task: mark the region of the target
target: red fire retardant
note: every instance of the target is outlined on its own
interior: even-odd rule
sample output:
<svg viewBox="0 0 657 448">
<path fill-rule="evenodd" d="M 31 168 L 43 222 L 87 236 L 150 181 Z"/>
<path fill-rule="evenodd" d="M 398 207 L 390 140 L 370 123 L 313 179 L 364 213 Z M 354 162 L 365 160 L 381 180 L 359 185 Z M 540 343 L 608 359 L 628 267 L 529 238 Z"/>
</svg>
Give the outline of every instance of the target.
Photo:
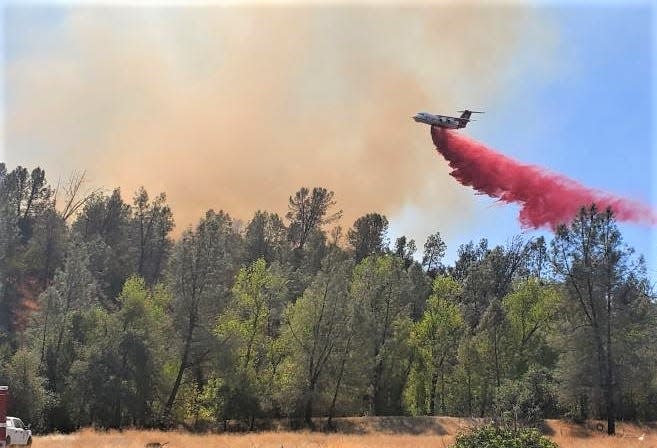
<svg viewBox="0 0 657 448">
<path fill-rule="evenodd" d="M 618 220 L 652 225 L 657 224 L 657 214 L 647 206 L 638 202 L 586 187 L 571 179 L 537 166 L 523 164 L 499 153 L 459 133 L 436 127 L 431 127 L 431 135 L 438 152 L 446 159 L 453 170 L 450 174 L 462 185 L 469 186 L 482 193 L 506 203 L 516 203 L 520 205 L 519 221 L 524 228 L 535 228 L 546 227 L 554 229 L 559 225 L 571 221 L 577 214 L 582 206 L 596 205 L 599 210 L 611 209 Z"/>
</svg>

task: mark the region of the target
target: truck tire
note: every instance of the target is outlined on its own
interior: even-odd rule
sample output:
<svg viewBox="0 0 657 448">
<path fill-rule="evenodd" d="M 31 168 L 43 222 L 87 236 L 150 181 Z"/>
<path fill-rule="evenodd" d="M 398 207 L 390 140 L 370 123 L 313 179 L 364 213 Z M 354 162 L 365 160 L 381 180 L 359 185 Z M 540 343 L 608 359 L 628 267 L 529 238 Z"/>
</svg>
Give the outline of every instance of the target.
<svg viewBox="0 0 657 448">
<path fill-rule="evenodd" d="M 11 444 L 11 441 L 10 436 L 6 436 L 6 445 L 8 448 Z"/>
<path fill-rule="evenodd" d="M 26 446 L 31 446 L 32 444 L 32 438 L 30 435 L 26 443 Z"/>
</svg>

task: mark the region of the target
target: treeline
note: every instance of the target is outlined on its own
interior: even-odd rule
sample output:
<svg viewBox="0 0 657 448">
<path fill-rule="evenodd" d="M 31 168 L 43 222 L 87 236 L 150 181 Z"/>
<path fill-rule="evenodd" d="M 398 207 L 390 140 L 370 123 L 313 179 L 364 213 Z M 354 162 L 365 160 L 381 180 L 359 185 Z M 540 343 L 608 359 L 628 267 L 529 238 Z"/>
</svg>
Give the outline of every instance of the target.
<svg viewBox="0 0 657 448">
<path fill-rule="evenodd" d="M 415 242 L 402 236 L 389 244 L 387 218 L 375 212 L 361 217 L 345 232 L 334 224 L 341 217 L 331 190 L 302 188 L 290 197 L 286 217 L 260 210 L 246 224 L 212 210 L 175 240 L 170 236 L 175 223 L 164 193 L 153 199 L 141 188 L 128 204 L 119 192 L 82 194 L 81 175 L 57 188 L 50 186 L 42 169 L 8 168 L 0 163 L 0 382 L 11 386 L 12 413 L 45 430 L 69 430 L 88 425 L 103 427 L 184 425 L 197 429 L 230 427 L 238 422 L 247 429 L 263 418 L 288 418 L 311 427 L 318 416 L 330 427 L 334 417 L 361 415 L 441 415 L 488 416 L 530 423 L 546 417 L 607 418 L 612 433 L 615 419 L 657 419 L 657 307 L 652 298 L 643 260 L 624 244 L 612 214 L 588 205 L 572 223 L 559 229 L 551 240 L 515 238 L 505 246 L 490 247 L 486 239 L 461 246 L 453 266 L 442 263 L 446 246 L 438 232 L 428 238 L 419 257 Z"/>
</svg>

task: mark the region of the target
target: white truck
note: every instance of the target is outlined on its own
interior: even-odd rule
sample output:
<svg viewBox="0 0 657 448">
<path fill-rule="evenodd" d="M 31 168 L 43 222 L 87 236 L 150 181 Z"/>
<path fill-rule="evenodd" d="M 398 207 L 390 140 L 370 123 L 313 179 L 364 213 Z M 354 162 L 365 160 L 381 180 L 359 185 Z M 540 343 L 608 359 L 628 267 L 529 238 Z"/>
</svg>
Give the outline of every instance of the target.
<svg viewBox="0 0 657 448">
<path fill-rule="evenodd" d="M 0 386 L 0 448 L 5 448 L 6 444 L 6 413 L 8 401 L 8 394 L 9 394 L 7 386 Z"/>
<path fill-rule="evenodd" d="M 31 446 L 32 442 L 32 434 L 29 426 L 25 426 L 20 418 L 8 416 L 6 419 L 6 446 Z"/>
<path fill-rule="evenodd" d="M 9 399 L 9 391 L 7 386 L 0 386 L 0 448 L 12 446 L 30 446 L 32 443 L 32 433 L 29 424 L 26 428 L 20 418 L 12 417 L 6 415 Z"/>
</svg>

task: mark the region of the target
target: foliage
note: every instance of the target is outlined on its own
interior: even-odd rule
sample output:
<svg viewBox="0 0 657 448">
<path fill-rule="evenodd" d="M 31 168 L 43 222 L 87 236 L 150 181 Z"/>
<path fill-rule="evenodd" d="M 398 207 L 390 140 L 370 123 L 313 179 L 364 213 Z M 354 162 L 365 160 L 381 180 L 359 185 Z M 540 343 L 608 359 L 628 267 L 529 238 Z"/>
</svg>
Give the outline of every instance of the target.
<svg viewBox="0 0 657 448">
<path fill-rule="evenodd" d="M 452 264 L 444 260 L 446 245 L 438 231 L 428 237 L 422 254 L 416 254 L 416 243 L 402 234 L 390 239 L 387 217 L 374 212 L 358 218 L 343 240 L 340 228 L 328 229 L 340 216 L 333 192 L 322 187 L 301 188 L 289 198 L 286 220 L 269 211 L 257 211 L 245 226 L 223 211 L 208 210 L 199 221 L 172 238 L 173 214 L 163 194 L 151 196 L 142 188 L 126 203 L 119 189 L 79 196 L 75 181 L 60 204 L 42 169 L 9 169 L 0 162 L 0 362 L 0 380 L 18 394 L 11 409 L 44 430 L 72 430 L 81 425 L 104 427 L 185 425 L 196 430 L 227 428 L 236 423 L 251 429 L 263 418 L 289 418 L 311 427 L 324 415 L 330 428 L 338 415 L 444 414 L 499 418 L 512 425 L 533 424 L 545 417 L 606 418 L 610 429 L 617 418 L 654 420 L 657 416 L 657 345 L 645 342 L 657 340 L 657 309 L 643 260 L 625 245 L 612 213 L 588 206 L 551 238 L 515 238 L 504 245 L 491 245 L 486 239 L 461 245 Z"/>
<path fill-rule="evenodd" d="M 473 429 L 469 432 L 458 435 L 456 441 L 451 448 L 558 448 L 558 445 L 542 435 L 535 429 L 514 429 L 502 427 L 497 427 L 493 425 L 485 425 Z"/>
<path fill-rule="evenodd" d="M 507 380 L 495 391 L 495 414 L 507 424 L 513 424 L 515 428 L 519 425 L 535 425 L 545 418 L 556 416 L 557 407 L 556 384 L 549 370 L 542 368 L 532 368 L 517 380 Z"/>
</svg>

